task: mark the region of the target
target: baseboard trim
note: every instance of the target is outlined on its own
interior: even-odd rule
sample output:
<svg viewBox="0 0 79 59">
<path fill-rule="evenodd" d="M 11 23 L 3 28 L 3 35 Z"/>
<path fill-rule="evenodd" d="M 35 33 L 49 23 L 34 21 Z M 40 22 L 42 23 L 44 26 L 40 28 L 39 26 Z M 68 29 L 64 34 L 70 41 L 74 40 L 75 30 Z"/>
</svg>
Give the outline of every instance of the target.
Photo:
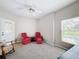
<svg viewBox="0 0 79 59">
<path fill-rule="evenodd" d="M 68 50 L 68 49 L 60 45 L 56 44 L 54 46 L 62 49 L 66 51 Z"/>
<path fill-rule="evenodd" d="M 62 49 L 66 51 L 68 50 L 68 49 L 62 46 L 55 43 L 56 44 L 51 44 L 47 42 L 44 42 L 47 44 L 52 47 L 57 47 Z"/>
</svg>

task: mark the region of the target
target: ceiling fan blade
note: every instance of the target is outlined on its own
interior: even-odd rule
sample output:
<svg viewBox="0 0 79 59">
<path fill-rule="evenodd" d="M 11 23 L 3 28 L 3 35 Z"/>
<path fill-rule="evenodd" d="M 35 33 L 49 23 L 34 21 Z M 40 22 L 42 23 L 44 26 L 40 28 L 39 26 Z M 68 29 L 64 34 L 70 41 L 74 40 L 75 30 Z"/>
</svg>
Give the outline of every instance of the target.
<svg viewBox="0 0 79 59">
<path fill-rule="evenodd" d="M 30 5 L 26 2 L 27 3 L 22 3 L 17 0 L 13 0 L 16 4 L 26 7 L 32 7 L 32 5 Z"/>
<path fill-rule="evenodd" d="M 12 0 L 17 4 L 21 6 L 17 9 L 19 9 L 26 10 L 30 12 L 38 12 L 40 10 L 38 9 L 37 8 L 34 4 L 32 5 L 33 4 L 28 4 L 27 1 L 28 0 L 26 0 L 26 4 L 24 1 L 24 3 L 22 2 L 21 4 L 21 0 L 19 3 L 19 0 L 14 0 L 16 1 Z M 22 0 L 22 1 L 23 1 L 24 0 Z"/>
</svg>

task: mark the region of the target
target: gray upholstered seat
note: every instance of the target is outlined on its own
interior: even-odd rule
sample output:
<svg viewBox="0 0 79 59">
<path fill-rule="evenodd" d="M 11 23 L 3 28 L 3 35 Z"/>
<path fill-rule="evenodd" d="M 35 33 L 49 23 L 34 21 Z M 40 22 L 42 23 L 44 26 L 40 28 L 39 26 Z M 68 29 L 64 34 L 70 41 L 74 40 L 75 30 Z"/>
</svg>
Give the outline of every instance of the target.
<svg viewBox="0 0 79 59">
<path fill-rule="evenodd" d="M 76 45 L 70 49 L 58 58 L 59 59 L 79 59 L 79 45 Z"/>
</svg>

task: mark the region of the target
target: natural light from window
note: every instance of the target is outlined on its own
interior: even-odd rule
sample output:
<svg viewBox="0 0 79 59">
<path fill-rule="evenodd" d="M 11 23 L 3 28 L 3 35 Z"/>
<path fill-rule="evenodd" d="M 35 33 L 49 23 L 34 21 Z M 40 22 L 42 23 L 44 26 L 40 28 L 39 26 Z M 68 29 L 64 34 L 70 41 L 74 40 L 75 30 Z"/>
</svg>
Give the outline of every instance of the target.
<svg viewBox="0 0 79 59">
<path fill-rule="evenodd" d="M 79 17 L 74 18 L 65 20 L 64 19 L 61 23 L 62 28 L 61 26 L 62 34 L 62 41 L 72 44 L 79 44 Z"/>
</svg>

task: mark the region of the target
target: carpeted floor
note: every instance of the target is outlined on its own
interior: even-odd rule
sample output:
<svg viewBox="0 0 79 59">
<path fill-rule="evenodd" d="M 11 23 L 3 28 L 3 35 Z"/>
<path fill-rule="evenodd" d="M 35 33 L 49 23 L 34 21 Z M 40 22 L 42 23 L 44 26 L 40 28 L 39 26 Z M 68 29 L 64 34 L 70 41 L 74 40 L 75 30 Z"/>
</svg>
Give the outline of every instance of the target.
<svg viewBox="0 0 79 59">
<path fill-rule="evenodd" d="M 7 56 L 7 59 L 58 59 L 56 58 L 65 52 L 65 51 L 61 49 L 56 47 L 52 47 L 47 44 L 44 43 L 42 44 L 31 43 L 31 44 L 20 46 L 22 47 L 16 48 L 16 52 Z"/>
</svg>

